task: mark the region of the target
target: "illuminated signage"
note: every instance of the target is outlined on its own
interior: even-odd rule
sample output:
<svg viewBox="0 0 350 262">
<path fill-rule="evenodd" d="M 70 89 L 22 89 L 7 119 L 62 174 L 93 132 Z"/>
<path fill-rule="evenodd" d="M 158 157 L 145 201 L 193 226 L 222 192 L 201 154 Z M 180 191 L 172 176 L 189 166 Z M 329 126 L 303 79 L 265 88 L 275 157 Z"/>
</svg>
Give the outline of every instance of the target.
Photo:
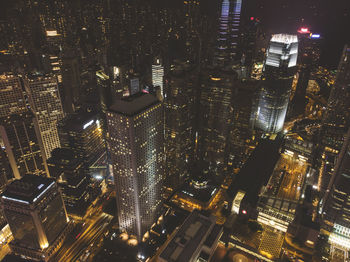
<svg viewBox="0 0 350 262">
<path fill-rule="evenodd" d="M 85 129 L 94 123 L 94 120 L 92 120 L 90 121 L 83 126 L 83 129 Z"/>
<path fill-rule="evenodd" d="M 56 30 L 48 30 L 50 31 L 46 31 L 46 35 L 49 36 L 57 36 L 58 34 Z"/>
<path fill-rule="evenodd" d="M 310 36 L 311 38 L 316 39 L 320 38 L 320 34 L 310 34 Z"/>
<path fill-rule="evenodd" d="M 303 27 L 299 29 L 298 32 L 299 33 L 306 34 L 310 34 L 310 32 L 308 28 L 304 27 Z"/>
</svg>

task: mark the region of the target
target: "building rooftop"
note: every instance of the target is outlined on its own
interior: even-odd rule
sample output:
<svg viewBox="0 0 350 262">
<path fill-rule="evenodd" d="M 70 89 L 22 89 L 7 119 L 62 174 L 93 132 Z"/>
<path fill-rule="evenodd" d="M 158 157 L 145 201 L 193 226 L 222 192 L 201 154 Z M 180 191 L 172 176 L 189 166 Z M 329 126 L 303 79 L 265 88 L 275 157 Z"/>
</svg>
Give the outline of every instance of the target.
<svg viewBox="0 0 350 262">
<path fill-rule="evenodd" d="M 199 211 L 195 210 L 189 215 L 173 237 L 168 244 L 164 249 L 159 256 L 159 261 L 185 262 L 192 261 L 199 255 L 202 250 L 201 246 L 208 244 L 209 249 L 220 236 L 222 231 L 222 227 L 215 224 L 215 218 L 202 215 Z"/>
<path fill-rule="evenodd" d="M 186 183 L 182 188 L 182 189 L 179 193 L 192 198 L 196 200 L 201 202 L 206 203 L 212 199 L 216 192 L 218 192 L 217 186 L 209 182 L 204 185 L 206 186 L 198 186 L 196 182 L 198 181 L 193 181 L 190 183 Z"/>
<path fill-rule="evenodd" d="M 63 126 L 70 130 L 75 131 L 79 131 L 83 130 L 94 123 L 94 122 L 98 120 L 98 116 L 97 113 L 91 112 L 79 112 L 79 113 L 68 116 L 63 119 L 59 122 L 59 126 Z"/>
<path fill-rule="evenodd" d="M 280 156 L 279 150 L 280 146 L 280 139 L 277 138 L 276 140 L 266 139 L 262 139 L 257 146 L 248 159 L 227 191 L 228 195 L 234 198 L 236 193 L 240 190 L 246 192 L 244 199 L 253 205 L 257 204 L 258 196 L 263 185 L 266 185 L 269 179 Z"/>
<path fill-rule="evenodd" d="M 132 116 L 137 114 L 143 111 L 153 105 L 159 102 L 159 100 L 154 96 L 150 94 L 140 93 L 138 93 L 131 96 L 122 99 L 117 101 L 114 105 L 111 106 L 110 111 L 121 114 L 129 116 Z"/>
<path fill-rule="evenodd" d="M 19 202 L 23 204 L 28 204 L 36 202 L 48 189 L 52 187 L 55 183 L 54 179 L 35 175 L 28 174 L 19 179 L 20 180 L 15 180 L 7 186 L 4 192 L 1 197 L 4 199 L 11 201 Z"/>
</svg>

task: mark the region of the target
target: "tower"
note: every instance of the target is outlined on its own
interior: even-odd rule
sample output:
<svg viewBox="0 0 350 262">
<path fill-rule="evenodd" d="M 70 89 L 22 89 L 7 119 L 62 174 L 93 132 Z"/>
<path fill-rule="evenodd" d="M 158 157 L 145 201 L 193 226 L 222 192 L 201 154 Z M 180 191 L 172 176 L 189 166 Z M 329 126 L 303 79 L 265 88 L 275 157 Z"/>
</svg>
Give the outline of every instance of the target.
<svg viewBox="0 0 350 262">
<path fill-rule="evenodd" d="M 57 128 L 57 124 L 64 116 L 63 109 L 58 88 L 57 78 L 53 76 L 48 75 L 44 76 L 29 76 L 24 80 L 25 86 L 31 107 L 32 110 L 35 114 L 45 153 L 46 158 L 49 158 L 53 149 L 60 147 L 60 143 Z"/>
<path fill-rule="evenodd" d="M 1 197 L 1 204 L 4 211 L 4 214 L 12 232 L 14 239 L 9 245 L 14 253 L 40 261 L 48 261 L 50 257 L 54 252 L 62 243 L 69 230 L 69 222 L 60 192 L 56 183 L 53 179 L 34 175 L 25 175 L 24 177 L 9 184 Z"/>
<path fill-rule="evenodd" d="M 292 82 L 296 70 L 298 51 L 298 40 L 296 35 L 280 34 L 275 34 L 271 38 L 264 66 L 263 73 L 259 95 L 252 111 L 251 120 L 252 126 L 254 129 L 258 129 L 266 133 L 278 133 L 282 131 L 287 110 L 290 97 Z"/>
<path fill-rule="evenodd" d="M 163 106 L 153 95 L 139 93 L 119 101 L 111 107 L 107 114 L 108 136 L 108 145 L 111 157 L 116 188 L 116 195 L 119 225 L 120 229 L 136 236 L 137 240 L 140 242 L 145 234 L 156 220 L 160 214 L 162 200 L 161 195 L 164 177 L 163 171 L 164 165 L 164 129 Z"/>
</svg>

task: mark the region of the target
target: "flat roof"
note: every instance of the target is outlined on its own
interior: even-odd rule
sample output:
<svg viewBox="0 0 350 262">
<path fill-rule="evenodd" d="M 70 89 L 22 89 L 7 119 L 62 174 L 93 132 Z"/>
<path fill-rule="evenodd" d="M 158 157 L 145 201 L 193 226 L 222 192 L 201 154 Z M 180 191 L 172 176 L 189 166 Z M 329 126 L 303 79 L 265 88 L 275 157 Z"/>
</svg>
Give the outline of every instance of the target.
<svg viewBox="0 0 350 262">
<path fill-rule="evenodd" d="M 189 197 L 201 202 L 206 203 L 212 198 L 214 194 L 218 192 L 218 187 L 212 184 L 209 184 L 209 182 L 205 188 L 197 188 L 189 183 L 186 183 L 178 194 L 184 195 L 187 197 Z"/>
<path fill-rule="evenodd" d="M 77 113 L 69 115 L 61 120 L 58 125 L 65 128 L 66 129 L 76 131 L 84 130 L 84 126 L 89 126 L 90 124 L 89 123 L 93 124 L 94 123 L 90 121 L 93 121 L 98 120 L 98 113 L 92 112 L 77 112 Z"/>
<path fill-rule="evenodd" d="M 268 181 L 280 156 L 279 150 L 281 141 L 278 137 L 276 140 L 264 139 L 261 140 L 246 162 L 243 166 L 238 174 L 227 191 L 228 195 L 234 198 L 236 193 L 240 190 L 242 190 L 247 193 L 244 198 L 246 200 L 251 204 L 257 204 L 259 194 L 262 186 L 267 184 Z"/>
<path fill-rule="evenodd" d="M 195 252 L 200 252 L 199 247 L 204 244 L 209 235 L 210 236 L 208 241 L 211 242 L 214 237 L 211 233 L 215 233 L 220 234 L 221 231 L 215 226 L 215 218 L 202 215 L 198 210 L 194 210 L 186 219 L 168 244 L 165 248 L 161 253 L 159 257 L 162 261 L 185 262 L 192 261 Z"/>
<path fill-rule="evenodd" d="M 128 116 L 133 116 L 143 111 L 151 106 L 156 104 L 160 102 L 156 97 L 150 94 L 142 93 L 138 93 L 131 96 L 121 99 L 117 101 L 110 107 L 110 111 Z"/>
<path fill-rule="evenodd" d="M 18 202 L 24 204 L 29 204 L 35 202 L 50 188 L 55 184 L 55 180 L 51 178 L 44 177 L 30 174 L 26 174 L 20 180 L 15 180 L 8 185 L 5 190 L 1 197 L 6 200 L 11 201 Z"/>
</svg>

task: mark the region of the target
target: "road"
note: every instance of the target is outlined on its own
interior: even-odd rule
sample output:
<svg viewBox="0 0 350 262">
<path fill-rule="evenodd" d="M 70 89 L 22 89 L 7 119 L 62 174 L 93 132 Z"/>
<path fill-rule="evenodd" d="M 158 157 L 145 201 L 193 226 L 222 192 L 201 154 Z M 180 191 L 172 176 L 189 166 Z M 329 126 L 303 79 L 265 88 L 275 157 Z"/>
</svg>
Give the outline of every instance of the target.
<svg viewBox="0 0 350 262">
<path fill-rule="evenodd" d="M 52 257 L 50 261 L 60 262 L 69 261 L 78 261 L 78 259 L 85 250 L 97 239 L 104 233 L 105 229 L 112 219 L 112 216 L 106 214 L 101 212 L 97 212 L 90 218 L 86 220 L 85 225 L 81 229 L 80 233 L 77 234 L 75 238 L 67 239 L 64 244 L 62 248 Z"/>
</svg>

